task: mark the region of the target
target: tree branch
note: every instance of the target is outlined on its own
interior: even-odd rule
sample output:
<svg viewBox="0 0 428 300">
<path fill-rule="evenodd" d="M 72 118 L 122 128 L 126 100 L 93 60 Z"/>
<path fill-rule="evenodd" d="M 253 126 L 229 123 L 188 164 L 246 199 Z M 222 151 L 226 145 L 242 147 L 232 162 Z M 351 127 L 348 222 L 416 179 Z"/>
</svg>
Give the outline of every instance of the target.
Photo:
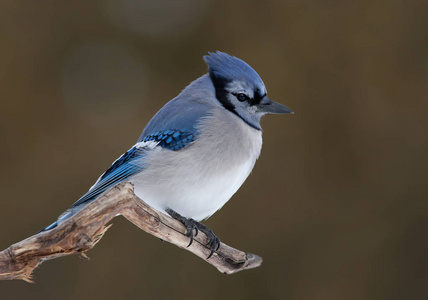
<svg viewBox="0 0 428 300">
<path fill-rule="evenodd" d="M 105 193 L 86 206 L 75 215 L 58 226 L 51 230 L 37 234 L 19 242 L 0 252 L 0 280 L 21 279 L 32 283 L 31 275 L 34 269 L 44 261 L 72 254 L 77 254 L 87 259 L 86 252 L 94 247 L 111 225 L 105 225 L 119 213 L 141 229 L 161 239 L 193 253 L 215 267 L 221 272 L 227 274 L 232 274 L 239 271 L 260 266 L 262 262 L 262 258 L 256 255 L 243 252 L 221 243 L 220 247 L 211 258 L 206 259 L 210 252 L 206 245 L 208 241 L 207 236 L 200 231 L 191 246 L 187 247 L 189 240 L 185 235 L 185 228 L 180 222 L 153 209 L 146 204 L 134 194 L 132 183 L 121 183 Z"/>
</svg>

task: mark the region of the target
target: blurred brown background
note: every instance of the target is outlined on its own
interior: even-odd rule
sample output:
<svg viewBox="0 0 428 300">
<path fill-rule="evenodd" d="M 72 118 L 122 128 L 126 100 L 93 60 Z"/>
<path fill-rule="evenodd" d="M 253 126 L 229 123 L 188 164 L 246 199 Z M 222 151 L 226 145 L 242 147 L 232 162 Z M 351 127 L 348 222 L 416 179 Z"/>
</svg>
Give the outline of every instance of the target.
<svg viewBox="0 0 428 300">
<path fill-rule="evenodd" d="M 243 250 L 264 256 L 264 264 L 260 268 L 226 276 L 191 254 L 148 235 L 121 218 L 115 218 L 113 226 L 97 247 L 88 253 L 92 260 L 84 261 L 75 256 L 46 262 L 35 273 L 35 285 L 18 281 L 0 282 L 0 299 L 428 299 L 427 237 L 428 221 L 427 189 L 428 119 L 428 6 L 426 0 L 302 1 L 252 1 L 166 0 L 32 1 L 2 0 L 0 6 L 0 229 L 0 249 L 35 233 L 50 223 L 85 192 L 115 159 L 135 143 L 142 129 L 154 113 L 192 81 L 206 72 L 207 68 L 201 58 L 209 51 L 222 50 L 243 59 L 256 69 L 266 84 L 271 98 L 293 108 L 295 115 L 265 117 L 263 121 L 265 147 L 253 173 L 229 203 L 206 222 L 224 242 Z"/>
</svg>

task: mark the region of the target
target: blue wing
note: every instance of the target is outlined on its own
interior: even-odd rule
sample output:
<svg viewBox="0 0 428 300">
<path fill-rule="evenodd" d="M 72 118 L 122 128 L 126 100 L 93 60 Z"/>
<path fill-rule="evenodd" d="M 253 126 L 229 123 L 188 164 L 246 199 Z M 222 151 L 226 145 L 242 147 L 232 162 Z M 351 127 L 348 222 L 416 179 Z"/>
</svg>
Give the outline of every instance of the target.
<svg viewBox="0 0 428 300">
<path fill-rule="evenodd" d="M 187 147 L 196 139 L 198 134 L 197 127 L 201 119 L 209 114 L 209 109 L 206 105 L 196 101 L 192 101 L 187 97 L 181 97 L 180 95 L 166 104 L 152 119 L 147 125 L 140 137 L 137 144 L 129 150 L 117 160 L 112 165 L 99 179 L 91 189 L 68 209 L 58 220 L 63 220 L 73 215 L 79 209 L 76 207 L 89 203 L 101 194 L 118 183 L 125 181 L 145 168 L 144 161 L 144 156 L 151 150 L 144 146 L 144 142 L 152 141 L 157 143 L 156 147 L 160 147 L 174 151 L 178 151 Z M 43 231 L 49 230 L 57 226 L 57 221 L 42 230 Z"/>
<path fill-rule="evenodd" d="M 118 183 L 124 181 L 131 176 L 141 171 L 144 167 L 141 163 L 143 157 L 147 152 L 148 149 L 145 147 L 140 147 L 134 146 L 113 163 L 111 167 L 103 174 L 92 188 L 83 196 L 79 200 L 73 204 L 71 208 L 75 207 L 95 199 L 95 198 L 108 189 Z"/>
<path fill-rule="evenodd" d="M 149 136 L 157 134 L 164 131 L 172 130 L 190 133 L 196 138 L 197 133 L 197 126 L 201 120 L 209 114 L 209 107 L 205 104 L 200 103 L 196 101 L 191 101 L 187 99 L 186 103 L 183 98 L 179 96 L 169 102 L 160 110 L 156 114 L 147 125 L 138 140 L 139 141 L 144 141 Z"/>
<path fill-rule="evenodd" d="M 112 165 L 99 179 L 91 189 L 68 209 L 64 214 L 60 216 L 58 220 L 64 220 L 72 216 L 78 210 L 77 207 L 88 203 L 95 199 L 101 194 L 118 183 L 125 181 L 132 176 L 140 172 L 145 168 L 144 161 L 144 157 L 150 150 L 154 148 L 153 144 L 150 145 L 145 142 L 152 141 L 156 143 L 156 147 L 160 147 L 174 151 L 182 149 L 190 145 L 195 139 L 196 135 L 193 133 L 177 130 L 165 130 L 146 136 L 143 141 L 138 143 L 119 158 Z M 54 228 L 58 225 L 58 221 L 57 221 L 42 230 L 41 232 L 49 230 Z"/>
<path fill-rule="evenodd" d="M 154 141 L 159 144 L 157 145 L 170 150 L 176 151 L 181 149 L 187 146 L 195 140 L 196 134 L 188 132 L 184 132 L 180 130 L 165 130 L 163 131 L 157 132 L 146 136 L 143 138 L 143 142 Z"/>
<path fill-rule="evenodd" d="M 190 145 L 196 138 L 198 134 L 197 129 L 200 120 L 209 114 L 209 106 L 196 100 L 191 100 L 192 97 L 180 94 L 161 108 L 146 126 L 138 141 L 137 145 L 141 142 L 155 141 L 157 146 L 174 151 L 180 150 Z M 110 187 L 120 182 L 141 171 L 145 167 L 140 163 L 145 159 L 141 159 L 145 154 L 147 150 L 141 149 L 137 149 L 133 147 L 121 157 L 102 175 L 100 179 L 90 191 L 74 204 L 77 205 L 84 203 L 96 197 Z M 134 162 L 138 160 L 138 165 Z"/>
<path fill-rule="evenodd" d="M 195 101 L 189 102 L 185 102 L 185 98 L 179 96 L 169 102 L 161 109 L 158 112 L 147 125 L 139 139 L 138 142 L 145 142 L 152 141 L 157 142 L 157 146 L 174 151 L 177 151 L 186 147 L 192 143 L 197 137 L 197 126 L 200 120 L 208 114 L 209 110 L 206 105 Z M 148 149 L 141 149 L 134 146 L 114 163 L 100 178 L 91 190 L 75 203 L 72 207 L 85 203 L 95 198 L 107 189 L 120 182 L 141 171 L 144 167 L 141 162 L 145 159 L 142 159 Z"/>
<path fill-rule="evenodd" d="M 93 200 L 106 190 L 140 172 L 144 169 L 144 156 L 154 147 L 146 146 L 144 142 L 152 141 L 157 143 L 156 147 L 160 147 L 174 151 L 180 150 L 188 145 L 195 140 L 195 135 L 191 133 L 178 130 L 165 130 L 147 136 L 144 138 L 143 143 L 138 143 L 119 158 L 112 165 L 100 178 L 92 188 L 71 207 L 74 207 Z"/>
</svg>

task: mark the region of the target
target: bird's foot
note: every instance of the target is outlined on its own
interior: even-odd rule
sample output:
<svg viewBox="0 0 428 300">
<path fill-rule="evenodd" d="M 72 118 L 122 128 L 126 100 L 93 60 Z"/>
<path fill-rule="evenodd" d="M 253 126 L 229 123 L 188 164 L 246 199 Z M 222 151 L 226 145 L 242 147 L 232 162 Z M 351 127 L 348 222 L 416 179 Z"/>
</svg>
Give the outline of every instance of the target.
<svg viewBox="0 0 428 300">
<path fill-rule="evenodd" d="M 179 214 L 173 210 L 171 209 L 166 209 L 166 212 L 173 218 L 177 220 L 183 224 L 186 228 L 186 236 L 189 237 L 190 241 L 187 247 L 188 247 L 192 244 L 193 240 L 193 238 L 197 236 L 198 232 L 198 228 L 196 224 L 197 223 L 194 219 L 184 217 Z M 194 229 L 195 230 L 195 234 L 193 236 L 193 234 Z"/>
<path fill-rule="evenodd" d="M 213 231 L 203 224 L 198 222 L 196 222 L 196 225 L 199 230 L 204 233 L 205 233 L 208 238 L 208 240 L 207 247 L 208 245 L 211 252 L 207 258 L 208 259 L 212 256 L 214 252 L 218 250 L 220 246 L 220 241 L 218 237 L 213 233 Z"/>
<path fill-rule="evenodd" d="M 211 252 L 207 258 L 208 259 L 212 256 L 214 252 L 218 250 L 220 246 L 220 241 L 218 237 L 213 233 L 213 231 L 203 224 L 192 219 L 184 217 L 179 214 L 171 209 L 166 209 L 166 212 L 173 218 L 181 222 L 186 228 L 186 236 L 190 238 L 190 242 L 187 247 L 191 245 L 193 241 L 193 238 L 197 236 L 198 232 L 200 231 L 206 234 L 208 238 L 208 245 Z M 193 235 L 193 231 L 196 233 Z"/>
</svg>

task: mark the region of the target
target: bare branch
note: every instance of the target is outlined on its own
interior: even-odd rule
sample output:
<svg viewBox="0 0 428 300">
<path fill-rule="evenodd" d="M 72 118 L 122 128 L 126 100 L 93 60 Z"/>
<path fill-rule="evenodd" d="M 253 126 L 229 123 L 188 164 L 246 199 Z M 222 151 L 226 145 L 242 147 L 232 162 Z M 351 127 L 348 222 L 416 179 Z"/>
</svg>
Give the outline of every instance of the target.
<svg viewBox="0 0 428 300">
<path fill-rule="evenodd" d="M 121 183 L 99 197 L 75 215 L 58 226 L 51 230 L 37 234 L 19 242 L 0 252 L 0 280 L 22 279 L 28 282 L 32 282 L 31 275 L 34 269 L 44 261 L 72 254 L 77 254 L 86 259 L 86 252 L 94 247 L 111 225 L 105 225 L 119 213 L 141 229 L 163 240 L 167 241 L 191 252 L 215 267 L 222 273 L 231 274 L 243 270 L 258 267 L 263 262 L 261 257 L 235 249 L 223 243 L 210 259 L 206 259 L 210 252 L 206 245 L 208 241 L 207 236 L 201 232 L 195 238 L 193 244 L 187 248 L 189 240 L 185 235 L 185 227 L 179 222 L 153 209 L 146 204 L 133 193 L 133 186 L 129 183 Z"/>
</svg>

